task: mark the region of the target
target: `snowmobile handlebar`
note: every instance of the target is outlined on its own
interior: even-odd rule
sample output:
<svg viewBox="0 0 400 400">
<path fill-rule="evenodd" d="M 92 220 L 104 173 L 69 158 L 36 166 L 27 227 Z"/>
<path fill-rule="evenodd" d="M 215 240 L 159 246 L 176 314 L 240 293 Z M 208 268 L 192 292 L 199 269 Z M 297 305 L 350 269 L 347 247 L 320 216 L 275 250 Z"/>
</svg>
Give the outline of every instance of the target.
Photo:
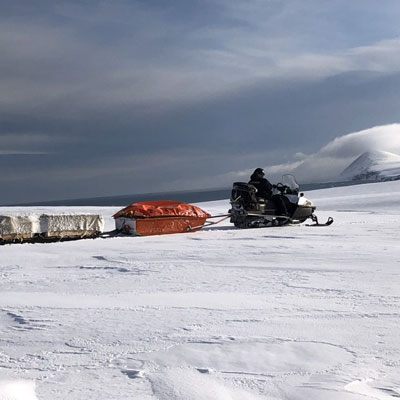
<svg viewBox="0 0 400 400">
<path fill-rule="evenodd" d="M 298 194 L 298 191 L 296 190 L 294 190 L 288 186 L 281 183 L 276 183 L 278 184 L 273 185 L 273 189 L 274 188 L 280 191 L 282 195 L 283 194 L 285 193 L 288 194 Z"/>
</svg>

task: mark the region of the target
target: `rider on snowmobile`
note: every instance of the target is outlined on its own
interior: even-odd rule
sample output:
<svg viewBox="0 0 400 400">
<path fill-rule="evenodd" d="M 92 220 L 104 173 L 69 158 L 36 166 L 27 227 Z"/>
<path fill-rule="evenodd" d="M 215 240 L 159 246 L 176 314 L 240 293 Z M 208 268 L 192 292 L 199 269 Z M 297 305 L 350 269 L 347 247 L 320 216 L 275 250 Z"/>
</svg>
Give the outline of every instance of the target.
<svg viewBox="0 0 400 400">
<path fill-rule="evenodd" d="M 256 168 L 252 175 L 251 174 L 250 180 L 248 183 L 256 187 L 257 191 L 257 195 L 266 199 L 271 200 L 276 204 L 278 214 L 284 216 L 289 215 L 284 201 L 282 196 L 275 194 L 274 196 L 272 193 L 273 185 L 265 178 L 265 174 L 263 168 Z"/>
</svg>

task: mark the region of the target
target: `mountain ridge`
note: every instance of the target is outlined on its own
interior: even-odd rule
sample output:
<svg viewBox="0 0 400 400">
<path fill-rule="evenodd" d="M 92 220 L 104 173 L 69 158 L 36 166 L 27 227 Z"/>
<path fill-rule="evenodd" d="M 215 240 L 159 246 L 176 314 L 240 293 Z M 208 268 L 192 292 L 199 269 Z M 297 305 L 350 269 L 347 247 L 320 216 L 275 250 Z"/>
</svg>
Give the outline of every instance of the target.
<svg viewBox="0 0 400 400">
<path fill-rule="evenodd" d="M 400 155 L 382 150 L 370 150 L 359 155 L 349 166 L 344 169 L 340 175 L 340 177 L 349 180 L 391 180 L 400 179 Z"/>
</svg>

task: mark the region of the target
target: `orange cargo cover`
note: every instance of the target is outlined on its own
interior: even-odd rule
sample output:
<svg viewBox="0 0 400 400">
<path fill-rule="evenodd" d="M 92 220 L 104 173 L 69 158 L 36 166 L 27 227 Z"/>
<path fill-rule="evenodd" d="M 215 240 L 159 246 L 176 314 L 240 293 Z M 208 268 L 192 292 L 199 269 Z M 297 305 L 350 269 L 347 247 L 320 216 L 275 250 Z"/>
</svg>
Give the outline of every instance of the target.
<svg viewBox="0 0 400 400">
<path fill-rule="evenodd" d="M 211 215 L 200 208 L 189 204 L 173 201 L 152 201 L 146 202 L 134 203 L 121 210 L 113 216 L 116 221 L 116 228 L 126 233 L 141 236 L 178 233 L 196 231 L 200 229 Z"/>
</svg>

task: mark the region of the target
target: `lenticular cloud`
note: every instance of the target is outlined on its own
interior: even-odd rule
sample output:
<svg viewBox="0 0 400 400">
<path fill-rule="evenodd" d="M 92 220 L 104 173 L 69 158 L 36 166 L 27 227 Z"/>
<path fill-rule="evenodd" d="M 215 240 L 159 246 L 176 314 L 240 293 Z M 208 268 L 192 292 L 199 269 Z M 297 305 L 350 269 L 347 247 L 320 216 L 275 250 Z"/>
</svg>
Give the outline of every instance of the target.
<svg viewBox="0 0 400 400">
<path fill-rule="evenodd" d="M 368 129 L 352 133 L 336 138 L 320 149 L 317 153 L 307 156 L 296 168 L 291 171 L 301 182 L 322 182 L 340 180 L 340 174 L 347 166 L 363 153 L 369 151 L 386 151 L 391 153 L 400 154 L 400 124 L 393 124 L 373 127 Z M 283 173 L 289 173 L 288 170 Z"/>
<path fill-rule="evenodd" d="M 327 156 L 340 158 L 355 157 L 366 151 L 381 150 L 396 153 L 400 153 L 400 124 L 392 124 L 390 125 L 378 126 L 364 130 L 352 133 L 336 138 L 325 146 L 317 153 L 321 156 Z"/>
</svg>

